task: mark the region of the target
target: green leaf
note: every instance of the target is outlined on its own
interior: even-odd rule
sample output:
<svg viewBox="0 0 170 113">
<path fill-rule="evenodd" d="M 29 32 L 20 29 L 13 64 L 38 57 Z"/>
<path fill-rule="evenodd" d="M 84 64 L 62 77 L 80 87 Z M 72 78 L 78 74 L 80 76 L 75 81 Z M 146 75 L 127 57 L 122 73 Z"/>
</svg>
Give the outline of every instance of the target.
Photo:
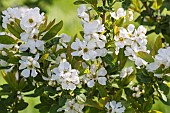
<svg viewBox="0 0 170 113">
<path fill-rule="evenodd" d="M 21 81 L 20 79 L 18 89 L 22 90 L 24 87 L 25 89 L 25 87 L 27 84 L 26 80 L 24 79 L 26 78 L 21 78 Z"/>
<path fill-rule="evenodd" d="M 13 90 L 18 90 L 18 83 L 16 79 L 15 74 L 14 72 L 8 72 L 6 75 L 4 71 L 1 71 L 1 73 L 3 77 Z"/>
<path fill-rule="evenodd" d="M 103 97 L 99 99 L 99 105 L 102 107 L 104 107 L 108 101 L 110 99 L 107 97 Z"/>
<path fill-rule="evenodd" d="M 125 56 L 124 52 L 124 48 L 120 49 L 119 52 L 117 62 L 120 62 L 117 64 L 119 64 L 118 68 L 120 69 L 118 70 L 122 70 L 125 65 L 126 62 L 128 57 L 126 56 Z"/>
<path fill-rule="evenodd" d="M 141 12 L 141 10 L 140 1 L 138 0 L 132 0 L 132 3 L 134 7 L 134 10 L 137 12 Z"/>
<path fill-rule="evenodd" d="M 8 113 L 5 103 L 2 101 L 0 101 L 0 113 Z"/>
<path fill-rule="evenodd" d="M 128 85 L 132 80 L 133 82 L 133 80 L 135 77 L 135 75 L 133 74 L 130 75 L 124 78 L 122 82 L 121 82 L 123 85 L 124 86 Z"/>
<path fill-rule="evenodd" d="M 149 111 L 152 107 L 153 103 L 153 99 L 152 96 L 150 96 L 147 101 L 146 100 L 143 104 L 143 108 L 145 112 Z"/>
<path fill-rule="evenodd" d="M 5 35 L 0 35 L 0 44 L 15 44 L 16 43 L 16 39 L 15 41 L 12 37 Z"/>
<path fill-rule="evenodd" d="M 99 113 L 100 110 L 96 108 L 90 107 L 89 106 L 85 112 L 86 113 Z"/>
<path fill-rule="evenodd" d="M 161 97 L 158 98 L 162 101 L 160 102 L 164 103 L 166 105 L 170 106 L 170 99 L 168 98 L 167 97 L 167 96 L 162 93 L 161 92 Z"/>
<path fill-rule="evenodd" d="M 67 99 L 62 97 L 59 97 L 59 106 L 64 106 L 66 101 L 67 101 Z"/>
<path fill-rule="evenodd" d="M 74 5 L 87 4 L 87 2 L 83 0 L 77 0 L 79 1 L 75 1 L 74 4 Z"/>
<path fill-rule="evenodd" d="M 63 21 L 60 21 L 60 22 L 53 26 L 42 38 L 42 40 L 47 41 L 53 39 L 53 36 L 54 38 L 61 29 L 63 25 Z"/>
<path fill-rule="evenodd" d="M 9 57 L 10 58 L 6 61 L 9 63 L 16 64 L 18 64 L 18 63 L 20 59 L 21 58 L 14 56 L 13 56 Z"/>
<path fill-rule="evenodd" d="M 152 57 L 153 56 L 145 52 L 141 51 L 140 50 L 137 54 L 137 56 L 150 63 L 155 61 L 154 60 Z"/>
<path fill-rule="evenodd" d="M 57 45 L 59 42 L 60 37 L 56 37 L 54 38 L 49 41 L 45 43 L 45 47 L 48 48 L 52 47 L 53 45 Z"/>
<path fill-rule="evenodd" d="M 55 19 L 51 21 L 50 22 L 47 26 L 45 30 L 42 32 L 49 30 L 55 23 Z"/>
<path fill-rule="evenodd" d="M 27 103 L 22 100 L 22 101 L 19 102 L 21 103 L 16 104 L 16 108 L 14 109 L 21 111 L 19 110 L 24 110 L 28 105 L 28 103 Z"/>
<path fill-rule="evenodd" d="M 155 110 L 150 110 L 149 113 L 162 113 L 162 112 Z"/>
<path fill-rule="evenodd" d="M 34 92 L 35 96 L 39 96 L 43 94 L 44 90 L 44 86 L 42 86 L 44 85 L 40 86 L 37 88 L 36 88 Z"/>
<path fill-rule="evenodd" d="M 111 7 L 114 5 L 115 1 L 116 0 L 107 0 L 107 4 Z"/>
<path fill-rule="evenodd" d="M 117 91 L 115 95 L 113 95 L 113 100 L 118 101 L 120 101 L 123 91 L 123 89 L 122 91 L 121 89 Z"/>
<path fill-rule="evenodd" d="M 168 95 L 169 91 L 169 88 L 166 84 L 162 83 L 158 83 L 160 90 L 163 91 L 164 94 L 167 95 Z"/>
<path fill-rule="evenodd" d="M 86 106 L 93 107 L 99 109 L 104 109 L 101 107 L 100 106 L 97 102 L 90 100 L 92 99 L 87 99 L 85 103 L 82 103 Z"/>
<path fill-rule="evenodd" d="M 114 59 L 113 59 L 112 55 L 108 54 L 106 56 L 102 58 L 104 62 L 106 62 L 108 64 L 114 64 L 112 63 Z"/>
<path fill-rule="evenodd" d="M 104 86 L 103 86 L 99 84 L 97 84 L 97 87 L 99 92 L 101 96 L 102 97 L 106 97 L 107 95 L 107 91 Z"/>
<path fill-rule="evenodd" d="M 162 49 L 162 41 L 161 36 L 158 36 L 155 42 L 153 47 L 152 54 L 154 57 L 157 53 L 158 55 L 158 51 L 161 47 Z"/>
<path fill-rule="evenodd" d="M 57 113 L 57 111 L 59 108 L 60 107 L 56 104 L 53 104 L 51 107 L 49 112 L 52 113 Z"/>
<path fill-rule="evenodd" d="M 116 26 L 121 27 L 122 26 L 124 21 L 124 17 L 123 17 L 119 18 L 119 19 L 115 21 Z"/>
<path fill-rule="evenodd" d="M 43 54 L 39 60 L 39 62 L 41 62 L 47 59 L 49 55 L 49 53 L 44 53 L 46 54 Z"/>
<path fill-rule="evenodd" d="M 96 6 L 97 4 L 97 0 L 83 0 L 87 2 L 88 2 L 88 3 L 93 5 Z"/>
<path fill-rule="evenodd" d="M 13 25 L 7 24 L 7 27 L 10 32 L 11 33 L 16 37 L 20 39 L 20 35 L 22 32 L 22 30 L 15 24 Z"/>
<path fill-rule="evenodd" d="M 152 7 L 156 10 L 157 10 L 162 6 L 162 2 L 164 1 L 160 0 L 154 0 Z"/>
</svg>

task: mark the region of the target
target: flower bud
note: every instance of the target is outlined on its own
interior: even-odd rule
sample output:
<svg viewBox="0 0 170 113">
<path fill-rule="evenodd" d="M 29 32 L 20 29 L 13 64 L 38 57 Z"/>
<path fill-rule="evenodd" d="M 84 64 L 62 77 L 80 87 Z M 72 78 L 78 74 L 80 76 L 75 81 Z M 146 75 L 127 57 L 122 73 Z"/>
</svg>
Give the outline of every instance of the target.
<svg viewBox="0 0 170 113">
<path fill-rule="evenodd" d="M 76 98 L 77 102 L 80 103 L 84 103 L 86 100 L 86 96 L 83 94 L 79 94 L 81 95 L 77 95 Z"/>
</svg>

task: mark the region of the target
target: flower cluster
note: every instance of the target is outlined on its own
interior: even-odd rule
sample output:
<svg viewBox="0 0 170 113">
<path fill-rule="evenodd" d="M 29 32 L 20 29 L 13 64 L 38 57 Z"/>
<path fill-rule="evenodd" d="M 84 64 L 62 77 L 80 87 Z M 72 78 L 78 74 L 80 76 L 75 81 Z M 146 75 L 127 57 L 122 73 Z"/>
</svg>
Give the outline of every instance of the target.
<svg viewBox="0 0 170 113">
<path fill-rule="evenodd" d="M 144 88 L 140 85 L 134 86 L 131 84 L 130 83 L 130 88 L 133 92 L 132 96 L 137 98 L 141 97 L 141 95 L 145 93 L 145 92 Z"/>
<path fill-rule="evenodd" d="M 107 49 L 106 51 L 105 45 L 107 41 L 106 40 L 106 36 L 99 33 L 105 32 L 104 31 L 105 28 L 103 24 L 101 24 L 100 20 L 94 20 L 91 22 L 87 21 L 89 16 L 87 16 L 86 10 L 83 4 L 78 10 L 78 15 L 84 20 L 83 22 L 84 32 L 84 36 L 82 41 L 78 38 L 76 38 L 75 43 L 74 41 L 71 45 L 71 47 L 74 51 L 70 54 L 73 56 L 83 56 L 81 57 L 85 60 L 92 60 L 96 58 L 96 57 L 105 56 L 107 53 Z"/>
<path fill-rule="evenodd" d="M 163 72 L 163 70 L 165 70 L 169 68 L 170 64 L 170 59 L 169 61 L 170 53 L 170 47 L 166 47 L 168 48 L 162 48 L 158 50 L 158 54 L 155 56 L 154 60 L 155 61 L 151 63 L 146 66 L 146 68 L 149 72 L 153 72 L 156 77 L 160 78 L 165 74 L 158 72 L 160 71 L 156 72 L 157 69 L 158 71 L 159 67 L 162 71 L 161 72 Z"/>
<path fill-rule="evenodd" d="M 45 42 L 39 39 L 43 36 L 38 36 L 40 35 L 40 31 L 39 29 L 40 25 L 44 23 L 44 13 L 41 13 L 40 15 L 40 9 L 36 7 L 37 8 L 34 8 L 22 10 L 18 8 L 9 8 L 5 11 L 2 12 L 4 16 L 3 17 L 3 27 L 6 28 L 7 28 L 8 24 L 9 24 L 13 26 L 17 23 L 19 22 L 20 25 L 18 27 L 20 26 L 22 28 L 20 29 L 22 33 L 20 34 L 19 35 L 21 43 L 19 46 L 19 48 L 21 51 L 25 51 L 29 49 L 30 52 L 34 54 L 38 51 L 37 50 L 43 51 L 44 49 L 44 44 Z"/>
<path fill-rule="evenodd" d="M 135 26 L 133 24 L 129 24 L 127 27 L 127 29 L 123 27 L 121 27 L 119 33 L 116 33 L 118 34 L 114 36 L 115 43 L 116 47 L 116 54 L 118 54 L 120 48 L 124 48 L 125 46 L 125 50 L 124 52 L 126 57 L 127 55 L 129 59 L 136 62 L 134 63 L 139 67 L 143 65 L 146 65 L 147 63 L 146 61 L 138 57 L 136 53 L 140 51 L 146 52 L 149 53 L 149 51 L 148 51 L 146 46 L 147 42 L 146 35 L 146 31 L 147 31 L 145 27 L 141 25 L 136 29 L 135 30 Z"/>
</svg>

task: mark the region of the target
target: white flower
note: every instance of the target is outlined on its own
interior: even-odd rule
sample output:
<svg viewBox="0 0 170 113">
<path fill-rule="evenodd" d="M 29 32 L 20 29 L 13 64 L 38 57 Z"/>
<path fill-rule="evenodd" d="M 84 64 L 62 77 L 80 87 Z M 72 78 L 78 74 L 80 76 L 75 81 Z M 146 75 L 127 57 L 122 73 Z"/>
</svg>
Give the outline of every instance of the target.
<svg viewBox="0 0 170 113">
<path fill-rule="evenodd" d="M 131 67 L 127 67 L 129 68 L 125 68 L 121 71 L 120 76 L 122 78 L 124 78 L 129 75 L 132 74 L 133 70 L 133 68 Z"/>
<path fill-rule="evenodd" d="M 40 68 L 40 66 L 38 62 L 37 61 L 39 58 L 39 54 L 38 54 L 33 58 L 30 56 L 22 56 L 20 61 L 19 59 L 19 63 L 22 65 L 19 66 L 19 70 L 22 70 L 21 75 L 25 77 L 26 78 L 30 76 L 35 77 L 36 77 L 38 73 L 37 74 L 36 68 Z"/>
<path fill-rule="evenodd" d="M 19 49 L 22 51 L 27 51 L 25 50 L 30 49 L 30 52 L 34 54 L 37 52 L 37 49 L 41 51 L 45 50 L 44 49 L 44 46 L 45 42 L 40 40 L 28 39 L 25 43 L 20 45 Z"/>
<path fill-rule="evenodd" d="M 19 8 L 8 8 L 7 10 L 3 11 L 2 12 L 3 16 L 1 17 L 3 18 L 2 22 L 2 26 L 3 28 L 7 28 L 7 24 L 11 24 L 10 23 L 15 21 L 15 17 L 17 19 L 21 19 L 21 14 L 22 14 Z"/>
<path fill-rule="evenodd" d="M 86 6 L 87 5 L 83 4 L 79 6 L 81 7 L 77 9 L 78 17 L 82 18 L 83 19 L 87 22 L 89 22 L 89 14 L 86 13 L 87 9 L 86 10 Z"/>
<path fill-rule="evenodd" d="M 32 28 L 36 26 L 36 25 L 39 26 L 42 22 L 43 24 L 44 14 L 45 13 L 40 14 L 40 9 L 37 7 L 33 9 L 32 8 L 26 11 L 21 20 L 20 25 L 23 30 L 27 30 L 28 28 Z"/>
<path fill-rule="evenodd" d="M 78 77 L 79 72 L 78 70 L 72 69 L 70 64 L 66 61 L 65 62 L 61 62 L 59 66 L 57 67 L 59 68 L 55 68 L 51 71 L 53 72 L 52 76 L 54 76 L 55 80 L 57 80 L 58 83 L 61 84 L 62 88 L 68 90 L 72 90 L 76 89 L 76 85 L 78 85 L 80 81 L 79 80 L 79 75 Z"/>
<path fill-rule="evenodd" d="M 125 12 L 123 8 L 120 8 L 116 11 L 118 12 L 112 12 L 110 13 L 111 17 L 112 17 L 117 20 L 122 17 L 125 17 L 126 15 L 126 10 Z"/>
<path fill-rule="evenodd" d="M 105 28 L 103 24 L 101 26 L 100 20 L 93 20 L 92 22 L 88 22 L 84 23 L 84 33 L 88 35 L 91 34 L 98 32 L 104 32 Z"/>
<path fill-rule="evenodd" d="M 85 105 L 76 103 L 75 98 L 74 99 L 70 100 L 72 99 L 67 99 L 67 100 L 64 107 L 58 109 L 57 112 L 64 111 L 64 113 L 83 113 L 83 111 L 82 111 L 84 107 L 84 106 Z"/>
<path fill-rule="evenodd" d="M 105 106 L 107 109 L 107 113 L 124 113 L 125 109 L 124 105 L 123 107 L 121 103 L 121 102 L 116 103 L 116 101 L 112 100 L 114 101 L 108 102 L 107 103 Z"/>
<path fill-rule="evenodd" d="M 153 72 L 159 68 L 161 64 L 162 63 L 156 61 L 151 63 L 147 65 L 146 64 L 146 68 L 149 72 Z"/>
<path fill-rule="evenodd" d="M 165 48 L 161 48 L 158 50 L 158 54 L 156 56 L 155 54 L 154 62 L 151 63 L 146 66 L 146 69 L 150 72 L 154 72 L 160 67 L 164 69 L 165 69 L 169 68 L 170 64 L 170 59 L 169 61 L 170 55 L 170 47 L 166 47 L 168 48 L 163 49 Z M 154 77 L 155 76 L 159 78 L 160 78 L 164 75 L 162 73 L 160 74 L 154 73 Z"/>
<path fill-rule="evenodd" d="M 86 40 L 81 41 L 77 38 L 76 37 L 76 42 L 74 42 L 71 44 L 71 48 L 74 50 L 77 50 L 71 53 L 72 56 L 82 56 L 83 59 L 86 60 L 94 59 L 97 55 L 96 51 L 95 50 L 96 45 L 95 40 L 85 41 Z"/>
<path fill-rule="evenodd" d="M 71 37 L 66 34 L 64 34 L 64 33 L 60 35 L 61 39 L 60 37 L 59 41 L 65 48 L 67 48 L 67 43 L 69 43 L 71 39 Z"/>
<path fill-rule="evenodd" d="M 62 62 L 66 61 L 66 53 L 61 53 L 58 57 L 57 55 L 56 62 L 54 63 L 60 64 L 58 63 Z"/>
<path fill-rule="evenodd" d="M 117 48 L 122 48 L 126 45 L 130 45 L 132 43 L 130 39 L 129 40 L 129 36 L 127 30 L 125 28 L 121 27 L 120 29 L 120 33 L 119 34 L 114 36 L 115 44 Z"/>
<path fill-rule="evenodd" d="M 89 69 L 90 73 L 88 73 L 83 76 L 83 80 L 84 80 L 86 84 L 87 82 L 87 86 L 91 88 L 92 87 L 95 85 L 95 81 L 99 81 L 97 82 L 102 85 L 106 85 L 107 78 L 105 77 L 107 73 L 107 72 L 104 67 L 101 67 L 99 70 L 98 67 L 95 65 L 97 64 L 92 64 L 90 70 Z"/>
</svg>

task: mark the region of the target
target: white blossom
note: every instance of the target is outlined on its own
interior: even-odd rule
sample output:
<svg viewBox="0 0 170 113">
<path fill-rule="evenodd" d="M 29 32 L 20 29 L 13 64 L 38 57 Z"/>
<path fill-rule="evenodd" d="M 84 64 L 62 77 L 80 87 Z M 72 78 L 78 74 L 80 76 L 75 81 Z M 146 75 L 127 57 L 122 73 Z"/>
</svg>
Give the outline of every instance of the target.
<svg viewBox="0 0 170 113">
<path fill-rule="evenodd" d="M 65 48 L 67 48 L 67 43 L 69 43 L 71 39 L 71 37 L 66 34 L 64 34 L 64 33 L 60 35 L 61 39 L 60 37 L 59 41 Z"/>
<path fill-rule="evenodd" d="M 166 47 L 168 48 L 161 48 L 158 50 L 158 54 L 156 56 L 155 54 L 154 62 L 151 63 L 146 66 L 146 69 L 150 72 L 154 72 L 154 76 L 159 77 L 157 78 L 161 78 L 163 76 L 162 72 L 161 74 L 155 73 L 155 72 L 160 66 L 163 70 L 169 68 L 170 64 L 170 59 L 169 61 L 170 55 L 170 47 Z"/>
<path fill-rule="evenodd" d="M 78 85 L 80 81 L 79 80 L 79 75 L 78 77 L 79 71 L 75 69 L 72 69 L 70 64 L 66 61 L 64 62 L 60 62 L 59 66 L 53 69 L 52 72 L 53 72 L 52 77 L 54 77 L 55 80 L 60 84 L 61 84 L 62 88 L 68 90 L 72 90 L 76 89 L 76 85 Z"/>
<path fill-rule="evenodd" d="M 122 106 L 121 102 L 116 103 L 116 101 L 112 100 L 114 101 L 108 102 L 107 102 L 105 106 L 107 109 L 107 113 L 124 113 L 125 112 L 125 108 L 126 107 Z"/>
<path fill-rule="evenodd" d="M 80 41 L 80 39 L 76 38 L 76 42 L 74 42 L 71 44 L 71 48 L 74 50 L 77 50 L 71 53 L 72 56 L 82 56 L 83 59 L 86 60 L 94 59 L 97 55 L 96 51 L 95 50 L 96 45 L 95 40 L 85 41 L 86 40 Z"/>
<path fill-rule="evenodd" d="M 120 8 L 116 11 L 118 12 L 112 12 L 110 13 L 111 17 L 112 17 L 117 20 L 122 17 L 125 17 L 126 15 L 126 11 L 122 8 Z"/>
<path fill-rule="evenodd" d="M 36 77 L 38 73 L 37 74 L 36 68 L 40 68 L 40 66 L 38 62 L 37 61 L 39 58 L 39 54 L 38 54 L 33 58 L 30 56 L 22 56 L 20 61 L 19 59 L 20 67 L 19 65 L 19 70 L 22 70 L 21 75 L 25 77 L 26 78 L 30 76 L 35 77 Z"/>
<path fill-rule="evenodd" d="M 125 68 L 121 71 L 120 76 L 121 78 L 125 78 L 127 76 L 132 74 L 133 70 L 133 68 L 132 67 L 128 67 L 126 68 Z"/>
<path fill-rule="evenodd" d="M 10 23 L 15 21 L 15 19 L 21 19 L 22 15 L 21 16 L 22 13 L 20 9 L 18 8 L 8 8 L 7 10 L 3 11 L 2 12 L 3 16 L 1 17 L 3 18 L 2 21 L 2 26 L 3 28 L 7 28 L 7 24 L 12 24 Z"/>
<path fill-rule="evenodd" d="M 65 106 L 63 106 L 63 107 L 58 109 L 57 112 L 64 111 L 64 113 L 83 113 L 83 111 L 82 111 L 84 107 L 84 105 L 82 104 L 78 104 L 75 99 L 74 97 L 74 99 L 70 100 L 72 99 L 67 99 L 66 104 L 65 102 Z"/>
<path fill-rule="evenodd" d="M 96 65 L 97 64 L 92 64 L 89 70 L 89 73 L 85 74 L 83 77 L 84 82 L 88 84 L 86 85 L 91 88 L 92 87 L 95 85 L 95 81 L 99 81 L 97 82 L 102 85 L 106 85 L 107 78 L 105 77 L 107 73 L 106 69 L 103 67 L 98 68 Z"/>
<path fill-rule="evenodd" d="M 82 18 L 85 22 L 89 22 L 89 14 L 85 13 L 87 12 L 86 6 L 87 5 L 84 4 L 80 5 L 80 6 L 77 10 L 78 15 L 77 13 L 78 17 Z"/>
<path fill-rule="evenodd" d="M 44 13 L 40 14 L 40 10 L 37 6 L 36 8 L 32 8 L 26 11 L 23 16 L 21 20 L 20 25 L 23 30 L 25 30 L 36 27 L 37 26 L 38 26 L 43 23 L 44 15 Z"/>
<path fill-rule="evenodd" d="M 100 20 L 93 20 L 92 22 L 88 22 L 84 23 L 84 33 L 88 35 L 91 34 L 98 32 L 104 32 L 105 28 L 103 24 L 101 26 L 101 24 Z"/>
</svg>

